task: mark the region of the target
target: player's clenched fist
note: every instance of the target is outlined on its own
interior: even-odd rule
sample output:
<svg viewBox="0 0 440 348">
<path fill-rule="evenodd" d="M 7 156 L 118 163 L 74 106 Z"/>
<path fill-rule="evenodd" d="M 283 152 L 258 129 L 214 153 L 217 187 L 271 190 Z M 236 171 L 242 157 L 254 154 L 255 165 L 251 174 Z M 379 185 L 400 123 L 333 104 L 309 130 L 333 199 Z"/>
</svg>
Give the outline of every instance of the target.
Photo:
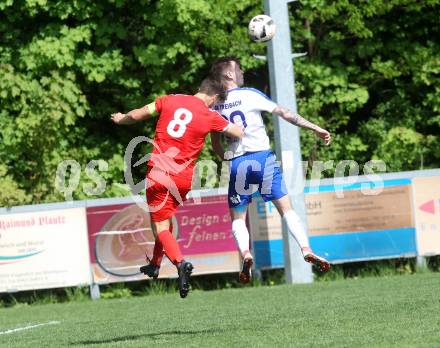
<svg viewBox="0 0 440 348">
<path fill-rule="evenodd" d="M 120 123 L 120 122 L 125 116 L 125 114 L 119 112 L 117 113 L 111 114 L 111 120 L 116 123 Z"/>
</svg>

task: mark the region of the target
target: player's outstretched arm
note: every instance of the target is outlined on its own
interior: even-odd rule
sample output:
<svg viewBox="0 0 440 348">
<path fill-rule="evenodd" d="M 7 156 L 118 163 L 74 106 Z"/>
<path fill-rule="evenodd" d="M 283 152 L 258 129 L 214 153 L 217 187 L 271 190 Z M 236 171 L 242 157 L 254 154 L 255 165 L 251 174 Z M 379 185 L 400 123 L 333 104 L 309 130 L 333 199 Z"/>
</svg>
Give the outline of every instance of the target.
<svg viewBox="0 0 440 348">
<path fill-rule="evenodd" d="M 146 105 L 138 109 L 135 109 L 125 114 L 119 112 L 111 115 L 111 120 L 117 124 L 123 125 L 127 125 L 135 123 L 139 121 L 146 120 L 152 116 L 155 112 L 155 107 L 153 102 L 152 104 Z"/>
<path fill-rule="evenodd" d="M 280 107 L 276 107 L 271 113 L 278 115 L 290 123 L 297 126 L 313 130 L 325 143 L 327 145 L 329 145 L 331 141 L 331 137 L 330 133 L 326 130 L 311 122 L 307 120 L 298 114 L 293 112 L 286 108 Z"/>
</svg>

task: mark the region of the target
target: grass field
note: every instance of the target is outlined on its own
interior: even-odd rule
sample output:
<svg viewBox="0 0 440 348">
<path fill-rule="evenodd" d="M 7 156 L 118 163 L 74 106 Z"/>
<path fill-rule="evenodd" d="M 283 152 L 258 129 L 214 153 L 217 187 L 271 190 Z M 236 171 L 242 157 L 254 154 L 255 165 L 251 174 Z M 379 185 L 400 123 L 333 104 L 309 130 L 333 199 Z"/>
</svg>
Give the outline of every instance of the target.
<svg viewBox="0 0 440 348">
<path fill-rule="evenodd" d="M 272 347 L 440 347 L 440 276 L 437 272 L 411 275 L 317 282 L 311 285 L 260 287 L 207 291 L 193 291 L 184 301 L 176 294 L 159 295 L 131 298 L 29 306 L 18 306 L 0 309 L 0 347 L 152 347 L 156 346 L 213 347 L 231 346 Z M 31 325 L 45 324 L 52 321 L 59 322 L 23 330 L 4 333 L 8 330 L 18 329 Z"/>
</svg>

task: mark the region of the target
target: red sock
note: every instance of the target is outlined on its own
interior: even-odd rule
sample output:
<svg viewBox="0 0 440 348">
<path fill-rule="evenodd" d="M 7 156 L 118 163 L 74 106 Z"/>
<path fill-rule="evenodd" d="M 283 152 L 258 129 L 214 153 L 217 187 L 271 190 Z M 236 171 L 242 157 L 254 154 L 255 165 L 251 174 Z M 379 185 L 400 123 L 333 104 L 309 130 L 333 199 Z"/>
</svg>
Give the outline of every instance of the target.
<svg viewBox="0 0 440 348">
<path fill-rule="evenodd" d="M 161 264 L 164 254 L 163 246 L 160 240 L 157 238 L 155 241 L 155 243 L 153 251 L 153 256 L 150 262 L 155 265 L 158 266 Z M 173 226 L 171 223 L 169 229 L 172 234 L 173 231 Z"/>
<path fill-rule="evenodd" d="M 163 246 L 159 239 L 156 239 L 153 251 L 153 255 L 151 261 L 149 262 L 157 266 L 160 266 L 164 253 L 163 250 Z"/>
<path fill-rule="evenodd" d="M 161 232 L 159 232 L 157 237 L 160 242 L 162 243 L 164 251 L 166 255 L 170 260 L 172 263 L 176 265 L 182 261 L 183 259 L 179 246 L 176 240 L 172 234 L 169 230 L 165 230 Z"/>
</svg>

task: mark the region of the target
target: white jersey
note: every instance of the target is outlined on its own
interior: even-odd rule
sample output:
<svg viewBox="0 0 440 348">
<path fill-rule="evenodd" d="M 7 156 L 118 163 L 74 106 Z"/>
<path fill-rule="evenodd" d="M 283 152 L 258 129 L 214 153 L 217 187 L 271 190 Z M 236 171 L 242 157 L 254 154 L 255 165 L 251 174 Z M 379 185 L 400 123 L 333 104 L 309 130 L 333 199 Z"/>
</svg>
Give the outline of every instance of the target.
<svg viewBox="0 0 440 348">
<path fill-rule="evenodd" d="M 217 104 L 214 108 L 225 118 L 231 122 L 244 127 L 244 135 L 242 139 L 228 139 L 228 151 L 232 151 L 232 156 L 229 155 L 227 159 L 233 158 L 242 155 L 247 152 L 270 150 L 270 144 L 263 121 L 261 113 L 263 111 L 272 112 L 278 105 L 268 98 L 265 94 L 254 88 L 236 88 L 228 91 L 227 98 L 223 104 Z"/>
</svg>

